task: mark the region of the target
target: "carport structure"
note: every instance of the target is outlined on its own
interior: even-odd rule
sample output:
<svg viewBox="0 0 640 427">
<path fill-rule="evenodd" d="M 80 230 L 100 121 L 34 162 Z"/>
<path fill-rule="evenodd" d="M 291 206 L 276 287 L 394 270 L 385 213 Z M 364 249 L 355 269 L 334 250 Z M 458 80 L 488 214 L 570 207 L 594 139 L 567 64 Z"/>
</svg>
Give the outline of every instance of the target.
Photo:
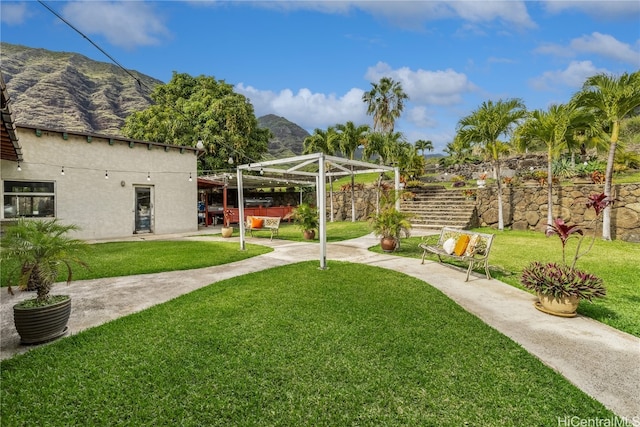
<svg viewBox="0 0 640 427">
<path fill-rule="evenodd" d="M 300 184 L 316 187 L 316 203 L 319 213 L 319 231 L 320 269 L 326 269 L 326 187 L 327 178 L 340 178 L 346 176 L 354 176 L 358 174 L 394 172 L 395 191 L 400 191 L 400 177 L 398 168 L 332 156 L 321 153 L 316 153 L 300 156 L 239 165 L 237 169 L 237 179 L 240 235 L 240 249 L 245 251 L 245 234 L 243 182 L 247 179 L 263 178 L 281 180 L 291 179 Z M 399 210 L 399 200 L 395 206 Z"/>
</svg>

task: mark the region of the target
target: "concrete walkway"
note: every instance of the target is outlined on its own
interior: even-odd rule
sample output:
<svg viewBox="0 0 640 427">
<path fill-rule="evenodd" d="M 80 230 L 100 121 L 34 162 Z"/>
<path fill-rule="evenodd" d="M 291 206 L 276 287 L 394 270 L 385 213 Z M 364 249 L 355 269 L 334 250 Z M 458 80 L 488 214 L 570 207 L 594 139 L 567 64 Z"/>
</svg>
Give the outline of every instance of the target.
<svg viewBox="0 0 640 427">
<path fill-rule="evenodd" d="M 370 235 L 361 238 L 327 245 L 327 259 L 360 263 L 399 271 L 428 283 L 441 291 L 461 306 L 516 342 L 547 365 L 559 372 L 576 386 L 603 404 L 620 417 L 625 417 L 636 426 L 640 426 L 640 339 L 585 317 L 563 318 L 544 314 L 534 308 L 535 296 L 495 280 L 487 280 L 484 276 L 474 275 L 469 282 L 464 282 L 466 272 L 430 261 L 421 266 L 419 260 L 371 252 L 366 249 L 378 243 L 377 239 Z M 169 300 L 209 284 L 235 276 L 305 260 L 319 260 L 320 250 L 317 244 L 293 242 L 275 239 L 249 238 L 247 242 L 273 246 L 274 251 L 255 258 L 221 266 L 193 270 L 73 282 L 71 286 L 56 283 L 54 291 L 71 295 L 74 304 L 68 326 L 72 334 Z M 21 346 L 13 324 L 12 305 L 33 295 L 26 293 L 17 293 L 13 296 L 0 292 L 1 344 L 0 358 L 5 359 L 34 347 Z M 221 238 L 209 236 L 168 236 L 175 239 L 216 240 Z"/>
</svg>

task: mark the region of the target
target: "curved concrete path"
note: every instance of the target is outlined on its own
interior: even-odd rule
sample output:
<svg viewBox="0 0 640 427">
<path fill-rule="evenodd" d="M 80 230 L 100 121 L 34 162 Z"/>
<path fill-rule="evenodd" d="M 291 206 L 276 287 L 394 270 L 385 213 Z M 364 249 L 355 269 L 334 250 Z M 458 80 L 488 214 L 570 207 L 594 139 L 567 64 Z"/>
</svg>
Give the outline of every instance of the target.
<svg viewBox="0 0 640 427">
<path fill-rule="evenodd" d="M 399 271 L 429 283 L 489 325 L 509 337 L 550 367 L 559 372 L 579 388 L 634 425 L 640 427 L 640 339 L 585 317 L 561 318 L 541 313 L 532 306 L 535 300 L 535 296 L 495 280 L 488 280 L 482 276 L 474 275 L 469 282 L 464 282 L 465 272 L 433 262 L 426 262 L 423 266 L 419 260 L 370 252 L 366 249 L 378 243 L 377 239 L 370 235 L 361 238 L 327 245 L 327 259 L 361 263 Z M 304 260 L 319 260 L 320 250 L 317 244 L 293 242 L 250 237 L 247 242 L 272 246 L 275 251 L 251 259 L 221 266 L 192 270 L 75 282 L 70 286 L 56 283 L 55 287 L 73 297 L 73 307 L 69 324 L 71 334 L 169 300 L 209 284 L 235 276 Z M 12 305 L 33 295 L 17 292 L 14 297 L 0 291 L 1 339 L 0 359 L 5 359 L 34 347 L 21 346 L 13 324 Z M 155 236 L 155 238 L 200 239 L 217 240 L 217 236 Z M 570 417 L 581 414 L 565 414 Z"/>
</svg>

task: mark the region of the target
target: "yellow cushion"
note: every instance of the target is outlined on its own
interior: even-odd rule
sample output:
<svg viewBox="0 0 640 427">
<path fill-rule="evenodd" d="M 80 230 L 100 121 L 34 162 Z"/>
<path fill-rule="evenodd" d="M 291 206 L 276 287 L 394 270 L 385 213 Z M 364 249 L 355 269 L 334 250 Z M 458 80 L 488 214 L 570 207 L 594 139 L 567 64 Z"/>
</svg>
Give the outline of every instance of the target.
<svg viewBox="0 0 640 427">
<path fill-rule="evenodd" d="M 251 223 L 251 228 L 255 229 L 262 228 L 264 223 L 264 220 L 260 218 L 253 217 Z"/>
<path fill-rule="evenodd" d="M 466 249 L 465 254 L 466 256 L 470 256 L 473 255 L 480 238 L 480 236 L 476 234 L 474 234 L 470 239 Z"/>
<path fill-rule="evenodd" d="M 456 244 L 454 250 L 455 255 L 460 256 L 462 256 L 465 252 L 467 248 L 468 244 L 470 240 L 470 236 L 465 234 L 463 234 L 457 239 Z"/>
</svg>

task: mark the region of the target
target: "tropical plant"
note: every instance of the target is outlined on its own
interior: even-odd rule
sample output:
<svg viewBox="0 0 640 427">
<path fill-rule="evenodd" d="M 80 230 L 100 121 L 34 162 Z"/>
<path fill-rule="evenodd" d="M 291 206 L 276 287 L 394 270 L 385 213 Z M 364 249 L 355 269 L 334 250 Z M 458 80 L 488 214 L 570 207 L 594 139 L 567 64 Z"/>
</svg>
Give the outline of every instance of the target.
<svg viewBox="0 0 640 427">
<path fill-rule="evenodd" d="M 417 150 L 420 151 L 421 155 L 424 156 L 426 150 L 427 151 L 431 152 L 435 149 L 434 148 L 432 141 L 428 140 L 424 140 L 420 139 L 420 140 L 415 141 L 414 145 Z"/>
<path fill-rule="evenodd" d="M 367 105 L 367 114 L 373 116 L 373 130 L 385 133 L 390 133 L 394 131 L 395 120 L 399 118 L 404 108 L 404 102 L 409 99 L 408 95 L 403 91 L 401 83 L 395 81 L 388 77 L 382 77 L 378 83 L 371 83 L 372 87 L 370 91 L 363 94 L 362 99 Z"/>
<path fill-rule="evenodd" d="M 587 208 L 594 208 L 595 216 L 591 222 L 589 228 L 593 227 L 593 233 L 590 245 L 585 249 L 581 247 L 586 235 L 583 229 L 576 225 L 569 225 L 560 217 L 556 218 L 546 231 L 547 236 L 557 235 L 561 241 L 562 249 L 562 263 L 543 263 L 536 261 L 531 263 L 523 269 L 521 279 L 523 286 L 536 292 L 556 299 L 572 296 L 586 299 L 590 301 L 594 297 L 603 297 L 606 293 L 602 279 L 594 275 L 582 271 L 575 268 L 577 260 L 588 253 L 593 247 L 597 232 L 595 224 L 600 218 L 603 210 L 612 204 L 613 200 L 604 194 L 604 193 L 590 195 L 586 204 Z M 567 262 L 566 252 L 567 242 L 574 237 L 579 238 L 570 266 Z"/>
<path fill-rule="evenodd" d="M 504 230 L 502 190 L 500 163 L 501 156 L 510 150 L 508 143 L 499 139 L 503 137 L 508 137 L 513 126 L 526 116 L 526 108 L 520 99 L 510 99 L 505 101 L 501 100 L 496 102 L 490 101 L 483 102 L 480 107 L 467 116 L 462 118 L 458 123 L 458 129 L 457 136 L 460 140 L 469 144 L 476 144 L 480 146 L 488 159 L 492 162 L 497 179 L 498 217 L 498 230 Z"/>
<path fill-rule="evenodd" d="M 608 141 L 609 148 L 605 173 L 604 194 L 610 198 L 612 194 L 612 183 L 616 150 L 619 139 L 621 121 L 635 110 L 640 104 L 640 70 L 633 73 L 624 73 L 617 77 L 605 74 L 598 74 L 588 78 L 585 82 L 581 91 L 574 96 L 573 101 L 578 105 L 590 110 L 602 125 L 602 131 Z M 606 240 L 611 240 L 611 207 L 604 209 L 602 232 L 602 237 Z"/>
<path fill-rule="evenodd" d="M 70 283 L 73 277 L 73 265 L 76 264 L 87 267 L 81 257 L 89 246 L 83 241 L 68 237 L 66 233 L 79 229 L 74 225 L 63 225 L 57 219 L 47 220 L 29 220 L 22 218 L 6 229 L 1 240 L 1 258 L 3 262 L 3 268 L 7 268 L 7 264 L 11 265 L 12 270 L 8 274 L 8 292 L 13 294 L 12 285 L 17 285 L 22 290 L 36 290 L 36 298 L 27 302 L 34 305 L 43 306 L 50 304 L 50 292 L 53 284 L 57 279 L 61 268 L 66 268 L 67 274 L 66 282 Z"/>
<path fill-rule="evenodd" d="M 365 144 L 370 129 L 368 125 L 361 125 L 357 126 L 351 121 L 349 121 L 344 124 L 337 124 L 335 127 L 338 133 L 337 140 L 338 148 L 343 155 L 353 161 L 356 150 Z M 356 222 L 355 203 L 354 181 L 355 180 L 353 172 L 351 175 L 351 185 L 352 222 Z"/>
<path fill-rule="evenodd" d="M 551 223 L 553 218 L 553 163 L 563 151 L 575 145 L 574 135 L 581 134 L 593 134 L 593 118 L 585 109 L 580 109 L 573 103 L 552 105 L 546 110 L 535 110 L 529 113 L 525 121 L 516 129 L 515 136 L 516 143 L 522 152 L 524 148 L 544 146 L 547 152 L 547 223 Z"/>
<path fill-rule="evenodd" d="M 400 245 L 400 239 L 403 237 L 410 237 L 412 225 L 410 221 L 411 213 L 399 211 L 396 207 L 395 201 L 398 197 L 402 197 L 402 193 L 395 195 L 395 191 L 390 191 L 381 197 L 380 208 L 378 212 L 371 213 L 368 219 L 371 227 L 374 234 L 382 239 L 393 239 L 396 250 Z"/>
<path fill-rule="evenodd" d="M 316 230 L 319 225 L 319 219 L 318 212 L 317 208 L 313 207 L 307 203 L 302 203 L 292 211 L 292 218 L 294 222 L 303 232 L 307 231 Z"/>
</svg>

